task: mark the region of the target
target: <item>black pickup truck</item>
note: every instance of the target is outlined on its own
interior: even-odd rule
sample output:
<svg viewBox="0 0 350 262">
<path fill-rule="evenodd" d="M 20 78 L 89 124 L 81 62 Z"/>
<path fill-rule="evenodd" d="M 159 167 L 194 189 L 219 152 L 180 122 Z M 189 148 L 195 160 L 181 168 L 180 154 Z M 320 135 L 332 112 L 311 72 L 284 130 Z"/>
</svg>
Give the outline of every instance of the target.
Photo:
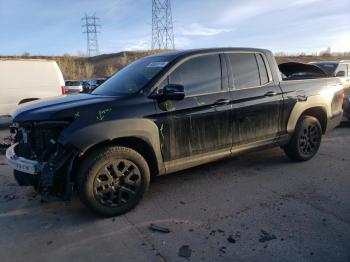
<svg viewBox="0 0 350 262">
<path fill-rule="evenodd" d="M 318 151 L 323 134 L 340 123 L 342 115 L 343 88 L 338 79 L 332 78 L 293 80 L 282 81 L 276 62 L 271 52 L 267 50 L 244 48 L 224 48 L 182 51 L 144 57 L 121 70 L 90 94 L 81 94 L 36 102 L 22 107 L 13 114 L 14 123 L 12 127 L 14 142 L 6 153 L 9 164 L 15 169 L 14 175 L 20 185 L 32 185 L 42 195 L 54 195 L 69 199 L 73 190 L 77 190 L 81 199 L 90 209 L 104 216 L 112 216 L 124 213 L 135 207 L 149 187 L 151 177 L 168 174 L 251 150 L 280 146 L 293 161 L 305 161 L 311 159 Z"/>
</svg>

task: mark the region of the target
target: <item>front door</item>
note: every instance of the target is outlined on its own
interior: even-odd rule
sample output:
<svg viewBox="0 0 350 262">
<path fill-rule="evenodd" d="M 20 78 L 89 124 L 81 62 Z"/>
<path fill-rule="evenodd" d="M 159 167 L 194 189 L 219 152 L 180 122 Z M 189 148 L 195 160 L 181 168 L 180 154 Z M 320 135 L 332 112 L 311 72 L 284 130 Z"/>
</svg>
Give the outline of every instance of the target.
<svg viewBox="0 0 350 262">
<path fill-rule="evenodd" d="M 229 95 L 226 78 L 226 68 L 224 68 L 225 74 L 222 73 L 222 57 L 218 54 L 208 54 L 204 55 L 199 55 L 185 59 L 169 75 L 160 86 L 164 86 L 168 84 L 179 84 L 184 86 L 185 90 L 185 98 L 180 101 L 168 101 L 157 103 L 157 107 L 158 113 L 156 117 L 156 122 L 160 131 L 161 149 L 163 156 L 165 162 L 173 161 L 178 159 L 196 156 L 220 150 L 227 150 L 229 153 L 232 142 L 232 127 L 230 124 L 231 110 Z"/>
</svg>

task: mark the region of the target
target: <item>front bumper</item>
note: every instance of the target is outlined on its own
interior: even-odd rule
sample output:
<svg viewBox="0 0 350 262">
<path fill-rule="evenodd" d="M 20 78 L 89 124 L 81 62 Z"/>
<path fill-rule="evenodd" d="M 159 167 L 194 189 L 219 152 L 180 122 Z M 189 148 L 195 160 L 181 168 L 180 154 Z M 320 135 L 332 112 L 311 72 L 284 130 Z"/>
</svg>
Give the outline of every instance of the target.
<svg viewBox="0 0 350 262">
<path fill-rule="evenodd" d="M 15 144 L 7 149 L 6 156 L 9 166 L 14 169 L 14 177 L 20 186 L 34 186 L 35 190 L 40 194 L 60 196 L 66 199 L 70 199 L 73 184 L 71 178 L 71 173 L 74 161 L 79 154 L 79 152 L 70 148 L 62 148 L 58 150 L 50 157 L 49 157 L 47 162 L 42 162 L 28 159 L 16 155 L 16 148 L 19 144 Z"/>
<path fill-rule="evenodd" d="M 17 156 L 15 152 L 15 148 L 18 146 L 18 142 L 7 149 L 6 154 L 7 161 L 10 167 L 11 167 L 16 170 L 21 172 L 26 173 L 33 175 L 39 174 L 42 170 L 43 164 L 45 163 L 39 163 L 38 161 L 32 160 Z"/>
</svg>

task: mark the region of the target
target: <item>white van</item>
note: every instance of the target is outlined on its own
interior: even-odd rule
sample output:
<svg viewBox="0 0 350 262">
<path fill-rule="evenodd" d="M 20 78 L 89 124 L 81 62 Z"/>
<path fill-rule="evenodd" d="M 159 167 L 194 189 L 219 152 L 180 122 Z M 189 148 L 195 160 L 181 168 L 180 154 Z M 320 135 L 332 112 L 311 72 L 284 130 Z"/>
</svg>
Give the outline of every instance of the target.
<svg viewBox="0 0 350 262">
<path fill-rule="evenodd" d="M 36 59 L 0 59 L 0 116 L 9 116 L 19 105 L 30 101 L 62 95 L 65 91 L 65 84 L 62 73 L 55 61 Z"/>
</svg>

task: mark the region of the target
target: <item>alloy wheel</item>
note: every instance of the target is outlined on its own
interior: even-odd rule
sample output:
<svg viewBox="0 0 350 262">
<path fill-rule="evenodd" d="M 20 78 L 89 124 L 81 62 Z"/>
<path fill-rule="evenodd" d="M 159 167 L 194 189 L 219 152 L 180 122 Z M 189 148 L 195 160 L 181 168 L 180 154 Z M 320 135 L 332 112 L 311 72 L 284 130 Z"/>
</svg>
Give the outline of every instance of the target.
<svg viewBox="0 0 350 262">
<path fill-rule="evenodd" d="M 302 153 L 306 155 L 311 155 L 315 153 L 317 151 L 320 144 L 321 136 L 320 131 L 317 127 L 316 125 L 311 125 L 304 127 L 299 138 L 299 146 Z"/>
<path fill-rule="evenodd" d="M 136 164 L 129 160 L 125 159 L 119 159 L 108 162 L 100 169 L 95 177 L 93 185 L 94 193 L 96 200 L 105 206 L 112 207 L 119 207 L 127 203 L 133 199 L 137 197 L 137 193 L 141 186 L 142 178 L 141 173 L 139 169 Z"/>
</svg>

